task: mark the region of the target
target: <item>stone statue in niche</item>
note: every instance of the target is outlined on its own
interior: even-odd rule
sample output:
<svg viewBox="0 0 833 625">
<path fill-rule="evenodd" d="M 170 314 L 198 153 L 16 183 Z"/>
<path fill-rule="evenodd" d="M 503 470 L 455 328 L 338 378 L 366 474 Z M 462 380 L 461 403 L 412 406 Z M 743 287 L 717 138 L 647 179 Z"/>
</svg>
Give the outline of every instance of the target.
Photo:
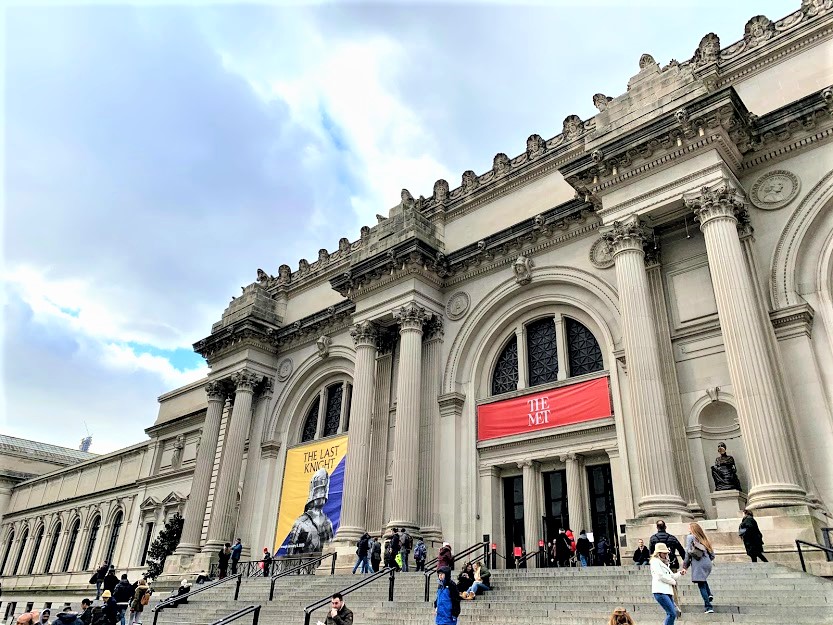
<svg viewBox="0 0 833 625">
<path fill-rule="evenodd" d="M 171 462 L 171 466 L 176 469 L 180 468 L 182 461 L 183 451 L 185 444 L 185 439 L 184 435 L 178 435 L 174 442 L 173 451 Z"/>
<path fill-rule="evenodd" d="M 735 490 L 741 491 L 742 489 L 738 476 L 734 458 L 726 453 L 727 449 L 726 444 L 721 442 L 718 446 L 719 455 L 715 461 L 715 465 L 711 467 L 712 476 L 714 481 L 716 491 Z"/>
</svg>

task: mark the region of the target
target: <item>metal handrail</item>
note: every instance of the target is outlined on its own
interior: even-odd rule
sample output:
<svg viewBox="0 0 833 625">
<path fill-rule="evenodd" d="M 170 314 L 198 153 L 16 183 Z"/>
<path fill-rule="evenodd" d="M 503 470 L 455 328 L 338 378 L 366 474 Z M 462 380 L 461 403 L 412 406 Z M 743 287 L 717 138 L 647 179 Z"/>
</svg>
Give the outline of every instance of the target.
<svg viewBox="0 0 833 625">
<path fill-rule="evenodd" d="M 796 539 L 795 541 L 798 552 L 801 565 L 804 572 L 807 572 L 807 568 L 801 546 L 802 544 L 810 547 L 824 551 L 826 553 L 827 561 L 831 561 L 831 555 L 833 555 L 833 548 L 826 547 L 818 544 Z"/>
<path fill-rule="evenodd" d="M 226 625 L 250 613 L 254 613 L 252 625 L 258 625 L 259 618 L 261 607 L 260 605 L 251 605 L 247 607 L 237 611 L 211 624 L 212 625 Z"/>
<path fill-rule="evenodd" d="M 394 594 L 395 574 L 395 568 L 387 567 L 377 572 L 365 577 L 358 582 L 348 587 L 337 592 L 343 596 L 347 595 L 386 576 L 389 576 L 389 580 L 388 601 L 392 603 Z M 310 625 L 311 616 L 313 611 L 324 606 L 331 601 L 332 596 L 337 593 L 332 593 L 325 598 L 307 606 L 304 609 L 304 625 Z"/>
<path fill-rule="evenodd" d="M 234 601 L 238 600 L 240 588 L 242 580 L 242 573 L 235 576 L 230 576 L 220 580 L 206 584 L 201 585 L 201 587 L 197 589 L 184 594 L 171 597 L 162 601 L 155 606 L 152 610 L 154 614 L 153 625 L 157 624 L 158 615 L 161 610 L 201 592 L 228 582 L 228 581 L 236 579 L 236 586 L 234 596 Z"/>
<path fill-rule="evenodd" d="M 474 552 L 479 550 L 483 550 L 483 556 L 487 555 L 488 543 L 486 540 L 485 542 L 478 542 L 459 553 L 452 556 L 452 561 L 457 563 L 457 560 Z M 424 589 L 424 601 L 429 601 L 429 594 L 430 578 L 436 571 L 438 567 L 435 566 L 426 568 L 423 573 L 425 578 Z M 435 564 L 439 560 L 435 559 L 431 562 Z M 477 559 L 471 561 L 476 561 Z"/>
<path fill-rule="evenodd" d="M 270 588 L 269 601 L 273 601 L 276 581 L 281 578 L 308 568 L 313 564 L 319 564 L 328 558 L 332 557 L 331 571 L 330 574 L 334 575 L 337 556 L 336 552 L 332 552 L 315 558 L 298 566 L 272 576 Z"/>
</svg>

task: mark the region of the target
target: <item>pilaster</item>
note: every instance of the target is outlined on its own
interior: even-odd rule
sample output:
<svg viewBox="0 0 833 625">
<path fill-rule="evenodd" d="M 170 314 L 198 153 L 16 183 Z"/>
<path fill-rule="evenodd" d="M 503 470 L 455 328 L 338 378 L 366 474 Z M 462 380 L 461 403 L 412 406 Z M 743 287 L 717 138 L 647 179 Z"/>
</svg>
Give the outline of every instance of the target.
<svg viewBox="0 0 833 625">
<path fill-rule="evenodd" d="M 393 345 L 391 341 L 382 341 L 382 347 L 376 359 L 376 378 L 371 431 L 371 456 L 382 459 L 387 458 L 390 414 L 392 366 L 393 362 Z M 384 522 L 383 518 L 387 467 L 385 460 L 370 462 L 367 498 L 366 527 L 368 532 L 378 536 L 382 534 L 384 529 Z"/>
<path fill-rule="evenodd" d="M 538 541 L 543 538 L 542 518 L 543 512 L 542 502 L 543 496 L 543 487 L 539 463 L 528 460 L 518 463 L 518 467 L 523 471 L 524 519 L 525 547 L 527 554 L 538 550 Z M 536 568 L 534 558 L 527 561 L 527 568 Z"/>
<path fill-rule="evenodd" d="M 421 415 L 419 443 L 420 447 L 419 464 L 419 520 L 424 540 L 431 542 L 442 541 L 442 532 L 438 505 L 439 497 L 439 469 L 436 460 L 438 456 L 436 438 L 439 427 L 439 409 L 438 398 L 440 387 L 441 364 L 440 360 L 443 335 L 442 317 L 436 316 L 430 320 L 426 327 L 425 338 L 422 348 L 421 397 Z"/>
</svg>

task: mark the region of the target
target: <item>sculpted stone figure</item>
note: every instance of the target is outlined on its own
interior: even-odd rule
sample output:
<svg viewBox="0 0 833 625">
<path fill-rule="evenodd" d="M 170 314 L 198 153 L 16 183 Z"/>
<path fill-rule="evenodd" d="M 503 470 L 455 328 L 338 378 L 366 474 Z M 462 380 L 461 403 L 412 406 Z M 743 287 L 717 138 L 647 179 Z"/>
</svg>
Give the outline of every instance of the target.
<svg viewBox="0 0 833 625">
<path fill-rule="evenodd" d="M 711 469 L 716 491 L 727 490 L 742 490 L 738 476 L 734 458 L 726 453 L 726 444 L 721 442 L 718 446 L 718 450 L 719 454 L 715 461 L 715 465 Z"/>
</svg>

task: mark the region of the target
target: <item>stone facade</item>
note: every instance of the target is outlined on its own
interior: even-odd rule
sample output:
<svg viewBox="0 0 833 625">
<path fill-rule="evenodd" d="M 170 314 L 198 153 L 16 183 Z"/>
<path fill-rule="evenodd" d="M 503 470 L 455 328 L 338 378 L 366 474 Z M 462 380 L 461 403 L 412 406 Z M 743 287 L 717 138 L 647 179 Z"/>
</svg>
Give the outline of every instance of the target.
<svg viewBox="0 0 833 625">
<path fill-rule="evenodd" d="M 783 20 L 751 19 L 741 40 L 722 49 L 716 34 L 706 35 L 690 60 L 661 66 L 646 53 L 622 96 L 593 95 L 598 114 L 585 121 L 571 114 L 550 140 L 533 133 L 515 158 L 498 153 L 489 172 L 466 171 L 458 187 L 438 180 L 428 198 L 403 190 L 398 204 L 355 239 L 272 275 L 261 270 L 195 348 L 211 365 L 209 380 L 164 395 L 148 442 L 17 485 L 0 528 L 0 547 L 15 555 L 23 528 L 62 525 L 54 562 L 62 561 L 73 519 L 81 520 L 80 545 L 65 573 L 42 565 L 4 581 L 4 597 L 54 585 L 70 591 L 90 577 L 81 560 L 93 517 L 103 519 L 92 562 L 104 554 L 116 510 L 124 515 L 115 564 L 138 573 L 147 535 L 186 500 L 183 541 L 165 569 L 171 577 L 206 567 L 221 542 L 240 535 L 253 554 L 273 546 L 286 449 L 326 433 L 321 421 L 309 422 L 312 406 L 340 388 L 341 414 L 331 433 L 350 432 L 341 527 L 331 548 L 350 555 L 362 530 L 379 533 L 404 525 L 436 546 L 443 539 L 463 548 L 489 534 L 503 554 L 520 534 L 530 550 L 559 523 L 603 532 L 625 552 L 662 516 L 681 535 L 688 520 L 699 519 L 726 557 L 742 557 L 736 530 L 743 504 L 755 510 L 771 555 L 790 561 L 795 538 L 819 542 L 833 506 L 833 90 L 833 9 L 828 2 L 806 0 Z M 608 379 L 613 414 L 589 422 L 478 441 L 479 406 L 600 378 Z M 715 491 L 710 472 L 720 440 L 735 458 L 744 492 Z"/>
</svg>

